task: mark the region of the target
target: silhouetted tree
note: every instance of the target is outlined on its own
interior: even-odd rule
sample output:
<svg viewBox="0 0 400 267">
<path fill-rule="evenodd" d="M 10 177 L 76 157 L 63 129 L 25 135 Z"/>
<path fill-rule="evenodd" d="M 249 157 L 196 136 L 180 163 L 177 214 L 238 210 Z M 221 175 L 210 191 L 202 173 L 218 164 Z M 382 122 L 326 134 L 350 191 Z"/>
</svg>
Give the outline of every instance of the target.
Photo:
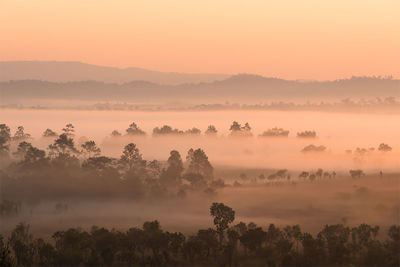
<svg viewBox="0 0 400 267">
<path fill-rule="evenodd" d="M 58 135 L 57 133 L 48 128 L 43 132 L 42 136 L 45 137 L 57 137 Z"/>
<path fill-rule="evenodd" d="M 86 141 L 85 143 L 81 145 L 81 146 L 83 150 L 82 152 L 89 157 L 96 156 L 100 155 L 101 152 L 100 147 L 99 149 L 94 141 Z"/>
<path fill-rule="evenodd" d="M 216 136 L 217 134 L 217 130 L 215 126 L 213 125 L 209 125 L 206 131 L 205 130 L 205 135 L 210 136 Z"/>
<path fill-rule="evenodd" d="M 170 152 L 170 156 L 168 159 L 168 168 L 164 171 L 163 172 L 161 176 L 161 181 L 164 185 L 171 186 L 177 186 L 181 184 L 182 174 L 184 169 L 182 159 L 178 151 L 174 150 Z"/>
<path fill-rule="evenodd" d="M 74 137 L 75 133 L 75 127 L 70 123 L 68 124 L 66 124 L 65 128 L 62 129 L 63 133 L 67 136 L 70 137 Z"/>
<path fill-rule="evenodd" d="M 392 151 L 392 146 L 391 148 L 388 144 L 382 143 L 381 143 L 378 148 L 379 151 L 386 152 Z"/>
<path fill-rule="evenodd" d="M 188 153 L 186 158 L 188 162 L 188 166 L 187 173 L 199 174 L 199 175 L 203 176 L 206 181 L 211 181 L 213 178 L 213 168 L 209 161 L 207 156 L 203 150 L 201 149 L 196 149 L 198 150 L 189 149 Z"/>
<path fill-rule="evenodd" d="M 127 135 L 146 135 L 146 133 L 138 127 L 136 123 L 134 122 L 132 122 L 126 130 Z"/>
<path fill-rule="evenodd" d="M 305 131 L 303 132 L 298 132 L 297 135 L 298 138 L 316 138 L 316 132 L 314 131 Z"/>
<path fill-rule="evenodd" d="M 121 133 L 116 130 L 113 130 L 111 134 L 111 136 L 116 137 L 121 136 Z"/>
<path fill-rule="evenodd" d="M 220 244 L 222 244 L 224 230 L 226 230 L 227 229 L 229 224 L 233 222 L 235 218 L 235 211 L 231 208 L 227 206 L 222 203 L 213 203 L 210 208 L 210 215 L 215 218 L 214 219 L 214 224 L 220 237 Z"/>
<path fill-rule="evenodd" d="M 24 128 L 23 126 L 18 126 L 17 130 L 14 135 L 12 139 L 15 141 L 21 141 L 27 139 L 28 139 L 32 136 L 29 134 L 25 133 Z"/>
</svg>

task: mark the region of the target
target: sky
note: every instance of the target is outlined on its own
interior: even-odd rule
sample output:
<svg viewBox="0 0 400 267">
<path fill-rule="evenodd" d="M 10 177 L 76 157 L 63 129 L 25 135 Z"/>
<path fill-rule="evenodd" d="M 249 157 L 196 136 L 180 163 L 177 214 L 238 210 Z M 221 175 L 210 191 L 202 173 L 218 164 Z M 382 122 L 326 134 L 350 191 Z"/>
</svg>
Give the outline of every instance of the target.
<svg viewBox="0 0 400 267">
<path fill-rule="evenodd" d="M 38 60 L 79 61 L 94 64 L 121 67 L 140 67 L 160 71 L 206 73 L 251 73 L 288 79 L 309 79 L 322 80 L 344 78 L 352 76 L 392 75 L 400 79 L 400 1 L 396 0 L 290 0 L 228 0 L 139 0 L 0 0 L 0 61 L 17 60 Z"/>
</svg>

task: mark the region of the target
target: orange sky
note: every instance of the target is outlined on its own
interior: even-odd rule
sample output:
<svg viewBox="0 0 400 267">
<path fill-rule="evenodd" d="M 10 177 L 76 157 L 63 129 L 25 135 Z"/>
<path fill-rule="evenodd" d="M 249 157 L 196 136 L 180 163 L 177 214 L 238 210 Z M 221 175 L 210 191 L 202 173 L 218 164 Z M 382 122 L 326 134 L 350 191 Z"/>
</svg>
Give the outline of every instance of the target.
<svg viewBox="0 0 400 267">
<path fill-rule="evenodd" d="M 156 0 L 0 0 L 0 60 L 68 60 L 122 67 L 134 66 L 163 71 L 236 73 L 240 72 L 253 73 L 290 79 L 331 79 L 347 77 L 354 75 L 391 75 L 400 79 L 400 0 L 302 0 L 278 0 L 274 1 L 260 0 L 182 0 L 178 1 Z"/>
</svg>

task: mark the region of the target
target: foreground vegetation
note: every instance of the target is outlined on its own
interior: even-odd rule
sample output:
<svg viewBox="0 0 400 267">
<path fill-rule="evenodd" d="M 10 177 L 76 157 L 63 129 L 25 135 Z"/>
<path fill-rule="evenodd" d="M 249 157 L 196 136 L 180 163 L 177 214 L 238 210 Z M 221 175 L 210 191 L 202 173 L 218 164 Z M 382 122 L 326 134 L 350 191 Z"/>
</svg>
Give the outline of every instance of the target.
<svg viewBox="0 0 400 267">
<path fill-rule="evenodd" d="M 391 226 L 386 236 L 378 239 L 379 227 L 365 224 L 352 228 L 340 224 L 334 225 L 327 225 L 315 236 L 302 230 L 296 225 L 280 228 L 271 223 L 266 230 L 256 224 L 240 222 L 234 225 L 235 211 L 222 203 L 213 203 L 210 208 L 210 214 L 213 218 L 215 228 L 199 229 L 196 234 L 186 236 L 179 232 L 163 231 L 158 221 L 145 222 L 141 228 L 135 227 L 122 231 L 94 226 L 88 231 L 78 228 L 72 228 L 54 233 L 51 240 L 36 238 L 29 232 L 29 224 L 18 224 L 7 239 L 0 235 L 0 266 L 7 266 L 161 266 L 247 266 L 251 265 L 274 266 L 324 266 L 328 265 L 375 266 L 400 266 L 400 226 L 396 225 Z"/>
</svg>

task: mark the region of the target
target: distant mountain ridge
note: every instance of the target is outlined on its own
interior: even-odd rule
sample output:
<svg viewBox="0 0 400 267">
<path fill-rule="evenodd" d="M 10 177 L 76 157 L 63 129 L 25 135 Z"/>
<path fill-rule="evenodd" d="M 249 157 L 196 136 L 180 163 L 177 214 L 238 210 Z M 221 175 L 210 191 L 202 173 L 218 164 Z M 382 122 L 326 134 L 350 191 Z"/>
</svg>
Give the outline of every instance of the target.
<svg viewBox="0 0 400 267">
<path fill-rule="evenodd" d="M 63 61 L 0 61 L 0 81 L 25 80 L 40 80 L 54 82 L 86 81 L 91 80 L 109 83 L 124 83 L 137 80 L 142 80 L 157 83 L 174 85 L 184 83 L 190 83 L 211 82 L 217 80 L 226 79 L 230 75 L 220 74 L 199 74 L 168 72 L 163 72 L 148 70 L 140 68 L 121 68 L 101 66 L 83 63 L 81 62 Z"/>
<path fill-rule="evenodd" d="M 68 82 L 60 83 L 36 80 L 24 80 L 4 82 L 0 82 L 1 104 L 10 103 L 18 104 L 23 100 L 54 99 L 71 101 L 75 100 L 90 101 L 116 101 L 150 103 L 172 101 L 196 103 L 222 103 L 226 101 L 241 103 L 255 103 L 275 101 L 317 100 L 321 101 L 336 100 L 350 98 L 363 99 L 379 97 L 400 97 L 400 80 L 369 77 L 355 77 L 348 79 L 329 81 L 293 81 L 274 78 L 267 78 L 255 75 L 239 74 L 225 79 L 212 82 L 192 83 L 186 83 L 175 85 L 160 84 L 146 81 L 133 81 L 121 84 L 95 81 Z"/>
</svg>

